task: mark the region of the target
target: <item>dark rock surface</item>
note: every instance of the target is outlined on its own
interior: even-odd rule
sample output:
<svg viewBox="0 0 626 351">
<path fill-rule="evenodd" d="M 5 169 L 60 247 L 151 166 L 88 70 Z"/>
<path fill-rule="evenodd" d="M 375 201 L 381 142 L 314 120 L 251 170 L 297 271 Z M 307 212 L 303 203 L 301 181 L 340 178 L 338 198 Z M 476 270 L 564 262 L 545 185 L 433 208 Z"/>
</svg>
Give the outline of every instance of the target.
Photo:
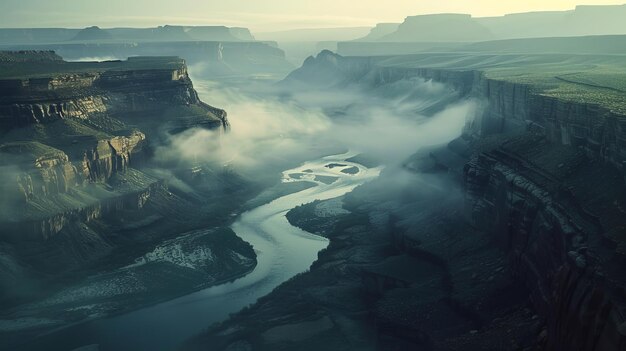
<svg viewBox="0 0 626 351">
<path fill-rule="evenodd" d="M 362 186 L 346 197 L 344 207 L 351 212 L 331 220 L 318 218 L 315 209 L 318 202 L 295 209 L 287 216 L 292 223 L 332 239 L 310 271 L 292 279 L 259 302 L 189 342 L 183 349 L 196 350 L 211 344 L 216 349 L 288 350 L 292 349 L 369 350 L 622 350 L 625 343 L 623 305 L 625 278 L 623 273 L 626 187 L 624 179 L 621 114 L 598 105 L 558 99 L 537 93 L 528 85 L 487 78 L 484 74 L 470 70 L 427 69 L 376 66 L 376 59 L 343 57 L 326 52 L 312 59 L 287 79 L 303 83 L 318 69 L 334 80 L 314 83 L 340 86 L 354 82 L 386 82 L 408 77 L 420 77 L 452 85 L 461 95 L 483 98 L 485 110 L 467 124 L 463 136 L 442 147 L 422 150 L 406 162 L 404 169 L 387 169 L 377 181 Z M 414 181 L 399 187 L 386 179 L 410 169 Z"/>
<path fill-rule="evenodd" d="M 317 218 L 315 208 L 323 203 L 317 202 L 292 210 L 287 217 L 294 224 L 332 239 L 329 248 L 322 252 L 310 271 L 294 278 L 254 305 L 188 343 L 182 350 L 199 350 L 208 345 L 219 351 L 242 345 L 254 350 L 326 349 L 331 350 L 492 350 L 534 347 L 543 323 L 533 314 L 525 288 L 511 276 L 504 253 L 493 244 L 490 236 L 467 225 L 462 214 L 463 203 L 460 190 L 444 192 L 429 190 L 420 175 L 413 175 L 417 186 L 402 190 L 403 194 L 388 190 L 384 173 L 380 179 L 357 189 L 344 200 L 344 207 L 351 212 L 332 218 Z M 424 207 L 436 199 L 437 206 Z"/>
<path fill-rule="evenodd" d="M 154 303 L 247 273 L 256 266 L 255 253 L 228 228 L 198 233 L 192 231 L 201 228 L 220 228 L 228 225 L 232 215 L 251 195 L 250 185 L 228 170 L 215 169 L 208 172 L 205 164 L 180 164 L 170 168 L 171 175 L 164 178 L 162 168 L 168 165 L 156 164 L 151 158 L 155 147 L 167 144 L 169 135 L 193 128 L 215 129 L 217 136 L 229 129 L 226 112 L 200 101 L 187 72 L 185 61 L 175 57 L 133 58 L 126 61 L 77 63 L 65 62 L 52 52 L 24 52 L 0 53 L 0 187 L 0 207 L 0 348 L 10 349 L 44 330 L 91 318 L 90 308 L 72 310 L 72 306 L 94 306 L 102 316 Z M 167 183 L 175 175 L 188 185 L 184 189 Z M 173 276 L 180 278 L 175 288 L 168 288 Z M 185 240 L 166 242 L 186 233 Z"/>
</svg>

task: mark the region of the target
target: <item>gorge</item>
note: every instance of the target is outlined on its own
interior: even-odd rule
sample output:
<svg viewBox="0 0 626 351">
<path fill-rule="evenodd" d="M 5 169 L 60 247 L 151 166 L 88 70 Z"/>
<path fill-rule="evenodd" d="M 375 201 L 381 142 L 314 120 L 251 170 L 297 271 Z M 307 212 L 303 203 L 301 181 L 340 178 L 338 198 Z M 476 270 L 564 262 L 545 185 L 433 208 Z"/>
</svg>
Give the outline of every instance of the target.
<svg viewBox="0 0 626 351">
<path fill-rule="evenodd" d="M 366 38 L 335 43 L 339 53 L 324 49 L 294 69 L 290 61 L 306 52 L 295 43 L 287 55 L 277 42 L 257 40 L 246 28 L 219 26 L 163 26 L 146 28 L 0 29 L 0 105 L 0 350 L 127 350 L 622 350 L 626 344 L 624 245 L 626 202 L 626 65 L 623 34 L 605 33 L 611 22 L 595 28 L 600 35 L 575 37 L 581 21 L 625 8 L 618 6 L 609 8 L 580 7 L 573 11 L 484 18 L 453 14 L 408 17 L 403 24 L 381 23 Z M 312 36 L 365 32 L 363 26 L 333 30 L 302 30 Z M 535 23 L 538 31 L 511 38 L 512 29 Z M 542 33 L 565 33 L 568 37 L 534 37 Z M 544 17 L 564 25 L 547 27 Z M 320 42 L 310 47 L 333 47 L 334 43 Z"/>
<path fill-rule="evenodd" d="M 387 66 L 384 58 L 344 58 L 325 51 L 289 76 L 294 80 L 341 86 L 357 83 L 379 85 L 414 77 L 440 82 L 453 87 L 462 96 L 472 96 L 483 101 L 483 110 L 467 122 L 462 136 L 441 147 L 427 149 L 413 156 L 404 166 L 414 174 L 414 183 L 435 187 L 399 201 L 389 183 L 395 176 L 389 173 L 345 198 L 343 207 L 353 213 L 338 216 L 336 225 L 315 219 L 317 209 L 326 203 L 315 202 L 287 215 L 291 223 L 330 238 L 331 244 L 307 274 L 291 281 L 252 307 L 190 342 L 185 349 L 197 350 L 210 343 L 215 349 L 315 349 L 320 347 L 366 349 L 496 349 L 544 347 L 551 350 L 618 350 L 623 343 L 619 269 L 621 259 L 620 240 L 615 235 L 625 230 L 621 222 L 624 194 L 623 158 L 621 128 L 613 127 L 625 118 L 619 111 L 596 104 L 575 102 L 543 95 L 533 86 L 489 78 L 485 72 Z M 432 174 L 456 183 L 459 194 L 442 192 Z M 428 208 L 422 204 L 433 197 L 443 204 Z M 443 271 L 441 278 L 418 269 Z M 345 306 L 347 296 L 360 296 Z M 276 322 L 258 324 L 269 317 Z"/>
<path fill-rule="evenodd" d="M 158 170 L 166 165 L 155 164 L 151 159 L 154 148 L 168 141 L 166 135 L 193 128 L 225 131 L 229 127 L 225 112 L 201 102 L 189 79 L 184 61 L 177 58 L 133 58 L 126 61 L 98 63 L 67 63 L 53 53 L 24 51 L 2 53 L 2 147 L 2 263 L 2 304 L 11 318 L 2 322 L 4 331 L 35 330 L 40 327 L 48 328 L 81 320 L 90 316 L 123 310 L 137 303 L 152 303 L 202 285 L 233 278 L 251 270 L 255 265 L 255 256 L 250 246 L 226 228 L 209 230 L 212 235 L 197 236 L 176 245 L 176 251 L 165 250 L 162 257 L 146 258 L 142 263 L 119 274 L 99 276 L 94 272 L 116 271 L 139 256 L 154 249 L 158 243 L 197 228 L 219 228 L 219 223 L 227 224 L 230 213 L 237 207 L 236 202 L 223 204 L 207 203 L 190 191 L 169 186 Z M 206 174 L 206 168 L 199 164 L 174 164 L 172 171 L 198 187 L 197 192 L 209 196 L 213 191 L 206 184 L 217 183 L 226 188 L 238 180 L 227 172 Z M 189 268 L 189 263 L 173 261 L 167 257 L 186 250 L 190 254 L 203 249 L 209 256 Z M 165 284 L 168 275 L 183 279 L 176 288 L 164 291 L 164 296 L 146 294 L 147 286 Z M 94 286 L 91 290 L 62 291 L 82 280 Z M 101 302 L 95 309 L 66 309 L 67 304 L 88 303 Z M 161 275 L 154 276 L 146 267 L 168 265 Z M 33 300 L 41 301 L 12 311 L 9 306 Z M 118 298 L 115 303 L 102 303 L 112 297 Z M 37 62 L 36 71 L 28 71 L 33 62 Z M 3 342 L 15 342 L 10 338 L 3 338 Z M 228 197 L 238 197 L 235 190 Z"/>
</svg>

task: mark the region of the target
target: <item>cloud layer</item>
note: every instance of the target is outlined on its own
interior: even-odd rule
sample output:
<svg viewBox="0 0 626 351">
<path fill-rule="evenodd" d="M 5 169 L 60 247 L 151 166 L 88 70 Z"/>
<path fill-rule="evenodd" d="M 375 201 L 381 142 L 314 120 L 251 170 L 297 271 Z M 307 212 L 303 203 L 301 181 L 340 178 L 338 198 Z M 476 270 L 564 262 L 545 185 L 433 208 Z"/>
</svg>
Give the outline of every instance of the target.
<svg viewBox="0 0 626 351">
<path fill-rule="evenodd" d="M 230 133 L 219 135 L 213 131 L 194 129 L 171 137 L 169 144 L 157 149 L 157 158 L 162 162 L 208 162 L 232 167 L 245 174 L 261 176 L 327 153 L 349 151 L 368 154 L 385 161 L 388 165 L 399 164 L 421 147 L 444 143 L 459 135 L 467 119 L 474 115 L 478 105 L 475 101 L 467 100 L 456 101 L 454 93 L 442 86 L 428 81 L 416 80 L 376 88 L 373 92 L 356 89 L 344 89 L 335 91 L 290 93 L 266 89 L 262 91 L 254 89 L 246 93 L 194 78 L 194 83 L 202 100 L 227 110 L 232 128 Z M 419 113 L 442 102 L 446 104 L 436 113 L 428 116 Z"/>
</svg>

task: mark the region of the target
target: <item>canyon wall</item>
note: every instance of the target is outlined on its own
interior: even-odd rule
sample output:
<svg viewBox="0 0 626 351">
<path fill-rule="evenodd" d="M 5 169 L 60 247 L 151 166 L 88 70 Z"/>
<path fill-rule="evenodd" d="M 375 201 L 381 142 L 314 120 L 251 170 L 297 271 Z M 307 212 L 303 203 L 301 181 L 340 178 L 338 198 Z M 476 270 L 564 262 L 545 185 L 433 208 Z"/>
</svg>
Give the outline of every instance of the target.
<svg viewBox="0 0 626 351">
<path fill-rule="evenodd" d="M 426 68 L 380 67 L 376 58 L 345 58 L 325 51 L 289 77 L 292 81 L 308 81 L 325 80 L 324 84 L 339 86 L 364 82 L 371 86 L 404 78 L 420 77 L 453 86 L 462 96 L 478 98 L 483 102 L 482 112 L 467 122 L 463 137 L 450 145 L 451 150 L 469 158 L 463 169 L 447 168 L 460 174 L 465 188 L 465 216 L 474 227 L 492 234 L 494 242 L 507 254 L 513 274 L 529 288 L 534 307 L 545 323 L 544 346 L 550 350 L 623 350 L 626 344 L 626 317 L 625 312 L 626 280 L 622 269 L 626 253 L 624 217 L 626 213 L 625 155 L 626 135 L 624 128 L 626 117 L 601 106 L 581 102 L 560 100 L 534 91 L 532 86 L 488 78 L 485 73 L 471 70 L 451 70 Z"/>
<path fill-rule="evenodd" d="M 484 73 L 476 72 L 471 78 L 464 72 L 433 74 L 426 71 L 422 76 L 446 83 L 461 84 L 472 95 L 484 98 L 485 112 L 467 124 L 464 137 L 477 143 L 490 138 L 500 138 L 499 146 L 475 154 L 464 170 L 468 219 L 479 228 L 492 233 L 495 240 L 507 252 L 515 276 L 526 283 L 536 310 L 546 321 L 546 350 L 622 350 L 626 342 L 624 307 L 625 281 L 620 269 L 624 261 L 624 204 L 626 197 L 624 178 L 624 123 L 626 117 L 596 105 L 561 100 L 533 92 L 530 86 L 486 78 Z"/>
<path fill-rule="evenodd" d="M 23 295 L 22 286 L 27 276 L 56 275 L 95 261 L 109 254 L 117 245 L 111 236 L 110 222 L 121 221 L 127 216 L 141 224 L 145 216 L 166 216 L 188 203 L 171 194 L 165 182 L 143 170 L 155 147 L 166 144 L 168 135 L 192 128 L 201 128 L 226 131 L 228 127 L 226 112 L 201 101 L 189 77 L 185 61 L 176 57 L 134 58 L 124 61 L 97 63 L 68 63 L 52 52 L 5 52 L 0 55 L 0 152 L 0 190 L 3 195 L 0 201 L 0 255 L 10 266 L 0 265 L 0 278 L 4 292 L 0 296 L 1 301 L 8 296 Z M 150 236 L 158 236 L 155 229 L 149 229 Z M 21 267 L 17 274 L 8 266 Z M 137 234 L 127 240 L 137 240 L 142 236 Z M 11 286 L 3 286 L 10 281 L 16 282 Z"/>
<path fill-rule="evenodd" d="M 465 129 L 465 138 L 476 144 L 495 138 L 500 146 L 483 151 L 477 150 L 464 170 L 467 216 L 475 226 L 492 234 L 495 240 L 507 253 L 515 276 L 526 283 L 536 310 L 546 321 L 546 350 L 621 350 L 626 344 L 624 305 L 625 281 L 620 269 L 624 261 L 624 207 L 626 200 L 624 174 L 625 149 L 623 124 L 626 117 L 596 105 L 561 100 L 535 93 L 530 86 L 486 78 L 484 73 L 424 69 L 416 73 L 421 77 L 453 85 L 470 95 L 482 98 L 485 103 L 484 112 L 468 123 Z"/>
</svg>

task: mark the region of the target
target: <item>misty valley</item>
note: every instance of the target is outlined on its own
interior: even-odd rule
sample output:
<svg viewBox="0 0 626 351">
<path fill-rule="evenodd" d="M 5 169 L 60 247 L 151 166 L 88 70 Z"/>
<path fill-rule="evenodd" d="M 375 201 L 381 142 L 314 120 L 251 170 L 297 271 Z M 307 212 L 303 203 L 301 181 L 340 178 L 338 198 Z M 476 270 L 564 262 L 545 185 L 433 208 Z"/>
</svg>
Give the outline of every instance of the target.
<svg viewBox="0 0 626 351">
<path fill-rule="evenodd" d="M 298 29 L 258 33 L 239 26 L 164 25 L 152 27 L 0 28 L 0 350 L 66 351 L 183 350 L 545 350 L 618 351 L 626 348 L 626 316 L 624 262 L 626 231 L 626 27 L 626 5 L 578 7 L 569 11 L 532 12 L 493 17 L 447 14 L 409 16 L 401 23 L 382 23 L 369 27 Z"/>
</svg>

